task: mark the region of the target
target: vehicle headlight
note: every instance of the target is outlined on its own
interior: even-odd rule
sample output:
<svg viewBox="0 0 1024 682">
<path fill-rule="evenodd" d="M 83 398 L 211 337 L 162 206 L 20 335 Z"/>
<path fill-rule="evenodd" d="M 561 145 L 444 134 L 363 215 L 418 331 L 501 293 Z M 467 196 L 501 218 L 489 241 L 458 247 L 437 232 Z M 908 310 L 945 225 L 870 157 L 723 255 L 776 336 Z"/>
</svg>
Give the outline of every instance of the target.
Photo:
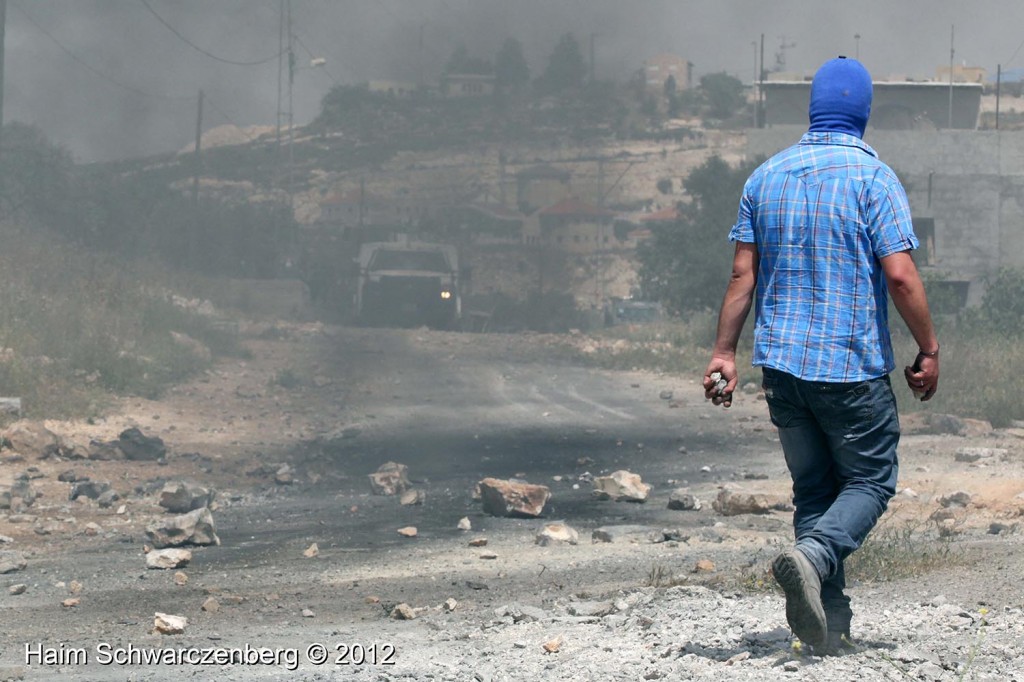
<svg viewBox="0 0 1024 682">
<path fill-rule="evenodd" d="M 451 298 L 452 296 L 452 292 L 447 290 L 443 290 L 440 295 L 442 299 L 447 300 Z"/>
</svg>

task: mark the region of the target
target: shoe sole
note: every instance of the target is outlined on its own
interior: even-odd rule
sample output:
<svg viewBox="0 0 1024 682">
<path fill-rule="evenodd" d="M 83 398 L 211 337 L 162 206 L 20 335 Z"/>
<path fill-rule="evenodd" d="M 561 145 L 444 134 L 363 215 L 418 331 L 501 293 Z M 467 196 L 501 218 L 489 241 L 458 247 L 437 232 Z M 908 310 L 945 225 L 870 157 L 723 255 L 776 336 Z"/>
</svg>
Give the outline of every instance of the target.
<svg viewBox="0 0 1024 682">
<path fill-rule="evenodd" d="M 820 600 L 816 601 L 807 583 L 808 579 L 801 570 L 798 559 L 790 554 L 783 554 L 774 561 L 772 567 L 772 574 L 786 595 L 786 612 L 787 620 L 794 634 L 803 642 L 813 647 L 823 647 L 827 640 L 827 632 L 825 615 Z"/>
</svg>

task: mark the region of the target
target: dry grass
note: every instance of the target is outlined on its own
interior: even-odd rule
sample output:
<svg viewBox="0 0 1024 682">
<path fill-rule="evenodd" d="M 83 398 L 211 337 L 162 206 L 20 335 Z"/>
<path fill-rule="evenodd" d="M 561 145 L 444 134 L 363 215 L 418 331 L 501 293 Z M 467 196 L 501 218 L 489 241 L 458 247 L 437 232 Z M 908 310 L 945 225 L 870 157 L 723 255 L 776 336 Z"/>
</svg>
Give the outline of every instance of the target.
<svg viewBox="0 0 1024 682">
<path fill-rule="evenodd" d="M 215 353 L 243 353 L 236 336 L 223 330 L 213 320 L 177 306 L 158 292 L 175 285 L 170 273 L 68 246 L 52 236 L 0 226 L 4 247 L 0 252 L 0 268 L 4 273 L 0 295 L 0 394 L 21 397 L 27 416 L 38 418 L 88 416 L 101 412 L 107 397 L 112 393 L 154 396 L 167 386 L 203 369 L 208 363 L 172 340 L 171 330 L 198 339 Z"/>
</svg>

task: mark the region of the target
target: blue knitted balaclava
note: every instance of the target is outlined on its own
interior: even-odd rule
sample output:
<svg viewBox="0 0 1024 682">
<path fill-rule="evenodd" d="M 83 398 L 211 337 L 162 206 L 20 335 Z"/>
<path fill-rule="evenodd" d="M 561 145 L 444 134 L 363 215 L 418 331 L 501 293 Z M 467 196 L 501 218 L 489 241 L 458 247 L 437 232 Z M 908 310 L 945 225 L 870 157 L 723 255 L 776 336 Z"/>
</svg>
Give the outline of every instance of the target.
<svg viewBox="0 0 1024 682">
<path fill-rule="evenodd" d="M 811 87 L 809 108 L 810 132 L 830 131 L 846 133 L 862 138 L 869 118 L 872 99 L 872 82 L 869 72 L 857 60 L 838 57 L 823 64 L 815 74 Z"/>
</svg>

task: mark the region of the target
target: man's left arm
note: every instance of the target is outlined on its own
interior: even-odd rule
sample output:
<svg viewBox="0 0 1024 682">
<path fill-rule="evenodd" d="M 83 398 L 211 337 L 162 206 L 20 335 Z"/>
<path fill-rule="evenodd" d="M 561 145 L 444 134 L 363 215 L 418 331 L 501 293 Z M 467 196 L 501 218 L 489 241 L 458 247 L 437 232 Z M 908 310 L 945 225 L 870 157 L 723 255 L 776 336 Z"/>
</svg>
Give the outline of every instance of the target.
<svg viewBox="0 0 1024 682">
<path fill-rule="evenodd" d="M 732 271 L 719 315 L 716 339 L 711 360 L 705 372 L 703 383 L 706 398 L 710 399 L 717 405 L 730 406 L 738 378 L 735 360 L 737 344 L 752 303 L 756 286 L 759 257 L 756 243 L 736 242 Z M 719 372 L 728 383 L 720 395 L 714 389 L 715 382 L 710 378 L 713 372 Z"/>
</svg>

